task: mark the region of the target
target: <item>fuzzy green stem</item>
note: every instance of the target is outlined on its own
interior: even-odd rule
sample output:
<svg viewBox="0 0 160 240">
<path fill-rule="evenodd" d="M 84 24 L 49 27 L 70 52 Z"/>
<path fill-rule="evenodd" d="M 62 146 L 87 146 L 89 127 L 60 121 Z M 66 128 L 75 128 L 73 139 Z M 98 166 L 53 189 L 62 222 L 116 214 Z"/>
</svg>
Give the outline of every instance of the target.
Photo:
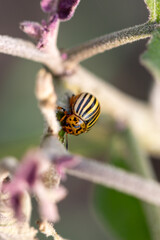
<svg viewBox="0 0 160 240">
<path fill-rule="evenodd" d="M 150 37 L 153 31 L 159 27 L 160 27 L 160 24 L 156 23 L 150 23 L 148 22 L 141 25 L 139 25 L 125 29 L 124 29 L 120 31 L 105 35 L 92 40 L 82 44 L 76 47 L 66 50 L 67 55 L 68 57 L 66 61 L 67 65 L 69 64 L 73 65 L 100 53 L 103 53 L 104 51 L 124 45 L 128 43 L 134 42 L 138 40 L 143 39 Z"/>
</svg>

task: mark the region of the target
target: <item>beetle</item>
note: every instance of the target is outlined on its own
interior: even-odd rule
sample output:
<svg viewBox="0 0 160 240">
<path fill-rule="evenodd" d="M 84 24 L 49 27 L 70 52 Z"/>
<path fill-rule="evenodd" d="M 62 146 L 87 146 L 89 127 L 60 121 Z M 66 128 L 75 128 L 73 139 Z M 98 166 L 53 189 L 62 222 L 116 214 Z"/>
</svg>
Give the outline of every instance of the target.
<svg viewBox="0 0 160 240">
<path fill-rule="evenodd" d="M 96 97 L 89 93 L 84 92 L 77 95 L 73 95 L 69 100 L 69 111 L 67 111 L 63 108 L 61 107 L 57 107 L 57 109 L 62 109 L 64 114 L 60 120 L 62 128 L 66 133 L 67 136 L 67 134 L 71 134 L 76 136 L 81 134 L 90 130 L 90 129 L 96 122 L 99 117 L 100 113 L 100 105 Z"/>
</svg>

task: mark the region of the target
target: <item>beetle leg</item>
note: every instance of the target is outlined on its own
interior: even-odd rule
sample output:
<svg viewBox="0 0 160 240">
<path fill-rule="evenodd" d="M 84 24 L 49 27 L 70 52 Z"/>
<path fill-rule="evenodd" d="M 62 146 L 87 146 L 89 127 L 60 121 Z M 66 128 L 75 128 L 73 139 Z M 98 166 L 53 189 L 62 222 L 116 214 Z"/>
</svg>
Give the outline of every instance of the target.
<svg viewBox="0 0 160 240">
<path fill-rule="evenodd" d="M 66 133 L 66 148 L 68 151 L 68 133 Z"/>
<path fill-rule="evenodd" d="M 60 120 L 61 123 L 66 117 L 66 111 L 64 115 Z"/>
<path fill-rule="evenodd" d="M 62 110 L 64 114 L 64 115 L 60 120 L 61 123 L 65 118 L 67 114 L 68 115 L 67 111 L 63 108 L 58 106 L 57 105 L 57 110 Z"/>
<path fill-rule="evenodd" d="M 58 106 L 57 105 L 57 110 L 63 110 L 64 113 L 65 109 L 62 107 Z"/>
</svg>

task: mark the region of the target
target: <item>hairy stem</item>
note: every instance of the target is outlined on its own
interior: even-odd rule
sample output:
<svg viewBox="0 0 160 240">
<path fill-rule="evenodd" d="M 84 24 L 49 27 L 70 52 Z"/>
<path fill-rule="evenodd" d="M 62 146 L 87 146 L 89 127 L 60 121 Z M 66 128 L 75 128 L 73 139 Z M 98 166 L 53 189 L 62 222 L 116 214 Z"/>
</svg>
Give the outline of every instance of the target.
<svg viewBox="0 0 160 240">
<path fill-rule="evenodd" d="M 52 136 L 48 136 L 43 139 L 41 146 L 41 149 L 47 158 L 52 162 L 58 164 L 57 159 L 65 162 L 65 157 L 70 158 L 70 160 L 77 160 L 77 165 L 72 168 L 65 168 L 66 173 L 71 175 L 94 183 L 103 185 L 117 190 L 133 196 L 150 203 L 160 206 L 160 185 L 155 181 L 143 178 L 135 174 L 129 173 L 125 171 L 109 165 L 98 162 L 93 159 L 89 159 L 67 153 L 60 142 L 58 142 L 57 138 Z"/>
<path fill-rule="evenodd" d="M 106 186 L 136 197 L 147 202 L 160 206 L 160 202 L 158 198 L 160 197 L 160 188 L 159 184 L 153 181 L 144 179 L 135 174 L 128 173 L 125 171 L 111 166 L 106 164 L 99 163 L 91 159 L 80 158 L 81 162 L 79 165 L 78 165 L 73 169 L 66 169 L 66 172 L 71 175 L 74 176 L 96 183 Z"/>
<path fill-rule="evenodd" d="M 71 66 L 73 62 L 73 65 L 100 53 L 102 53 L 107 50 L 121 46 L 125 44 L 133 42 L 138 40 L 143 39 L 150 37 L 152 32 L 159 27 L 160 27 L 160 24 L 154 23 L 148 23 L 148 22 L 141 25 L 139 25 L 125 29 L 124 29 L 120 31 L 105 35 L 92 40 L 78 46 L 70 49 L 66 51 L 68 57 L 66 61 L 67 65 L 71 64 Z"/>
<path fill-rule="evenodd" d="M 57 120 L 55 110 L 56 112 L 56 105 L 57 97 L 55 92 L 54 87 L 52 83 L 52 74 L 48 72 L 44 69 L 41 69 L 38 74 L 37 76 L 35 93 L 38 101 L 41 112 L 42 113 L 47 124 L 47 128 L 46 130 L 55 135 L 58 135 L 60 128 L 59 124 Z"/>
<path fill-rule="evenodd" d="M 8 54 L 14 56 L 23 58 L 41 63 L 46 65 L 47 66 L 56 74 L 62 73 L 63 70 L 61 69 L 63 68 L 59 58 L 56 58 L 52 55 L 50 55 L 47 53 L 42 52 L 35 47 L 35 45 L 28 41 L 22 40 L 23 39 L 18 39 L 7 36 L 0 36 L 0 53 Z"/>
</svg>

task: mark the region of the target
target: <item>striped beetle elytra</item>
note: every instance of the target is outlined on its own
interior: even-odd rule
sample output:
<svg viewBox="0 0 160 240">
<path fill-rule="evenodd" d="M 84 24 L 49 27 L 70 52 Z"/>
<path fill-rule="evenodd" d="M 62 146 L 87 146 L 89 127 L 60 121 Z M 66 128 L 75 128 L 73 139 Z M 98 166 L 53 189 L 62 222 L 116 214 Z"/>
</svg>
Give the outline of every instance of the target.
<svg viewBox="0 0 160 240">
<path fill-rule="evenodd" d="M 74 95 L 69 99 L 70 110 L 69 112 L 59 106 L 57 109 L 62 109 L 64 113 L 63 117 L 60 120 L 62 127 L 62 128 L 65 132 L 69 134 L 76 135 L 76 136 L 82 133 L 89 131 L 90 129 L 96 122 L 99 117 L 100 113 L 100 105 L 96 97 L 89 93 L 82 93 L 78 95 Z"/>
</svg>

